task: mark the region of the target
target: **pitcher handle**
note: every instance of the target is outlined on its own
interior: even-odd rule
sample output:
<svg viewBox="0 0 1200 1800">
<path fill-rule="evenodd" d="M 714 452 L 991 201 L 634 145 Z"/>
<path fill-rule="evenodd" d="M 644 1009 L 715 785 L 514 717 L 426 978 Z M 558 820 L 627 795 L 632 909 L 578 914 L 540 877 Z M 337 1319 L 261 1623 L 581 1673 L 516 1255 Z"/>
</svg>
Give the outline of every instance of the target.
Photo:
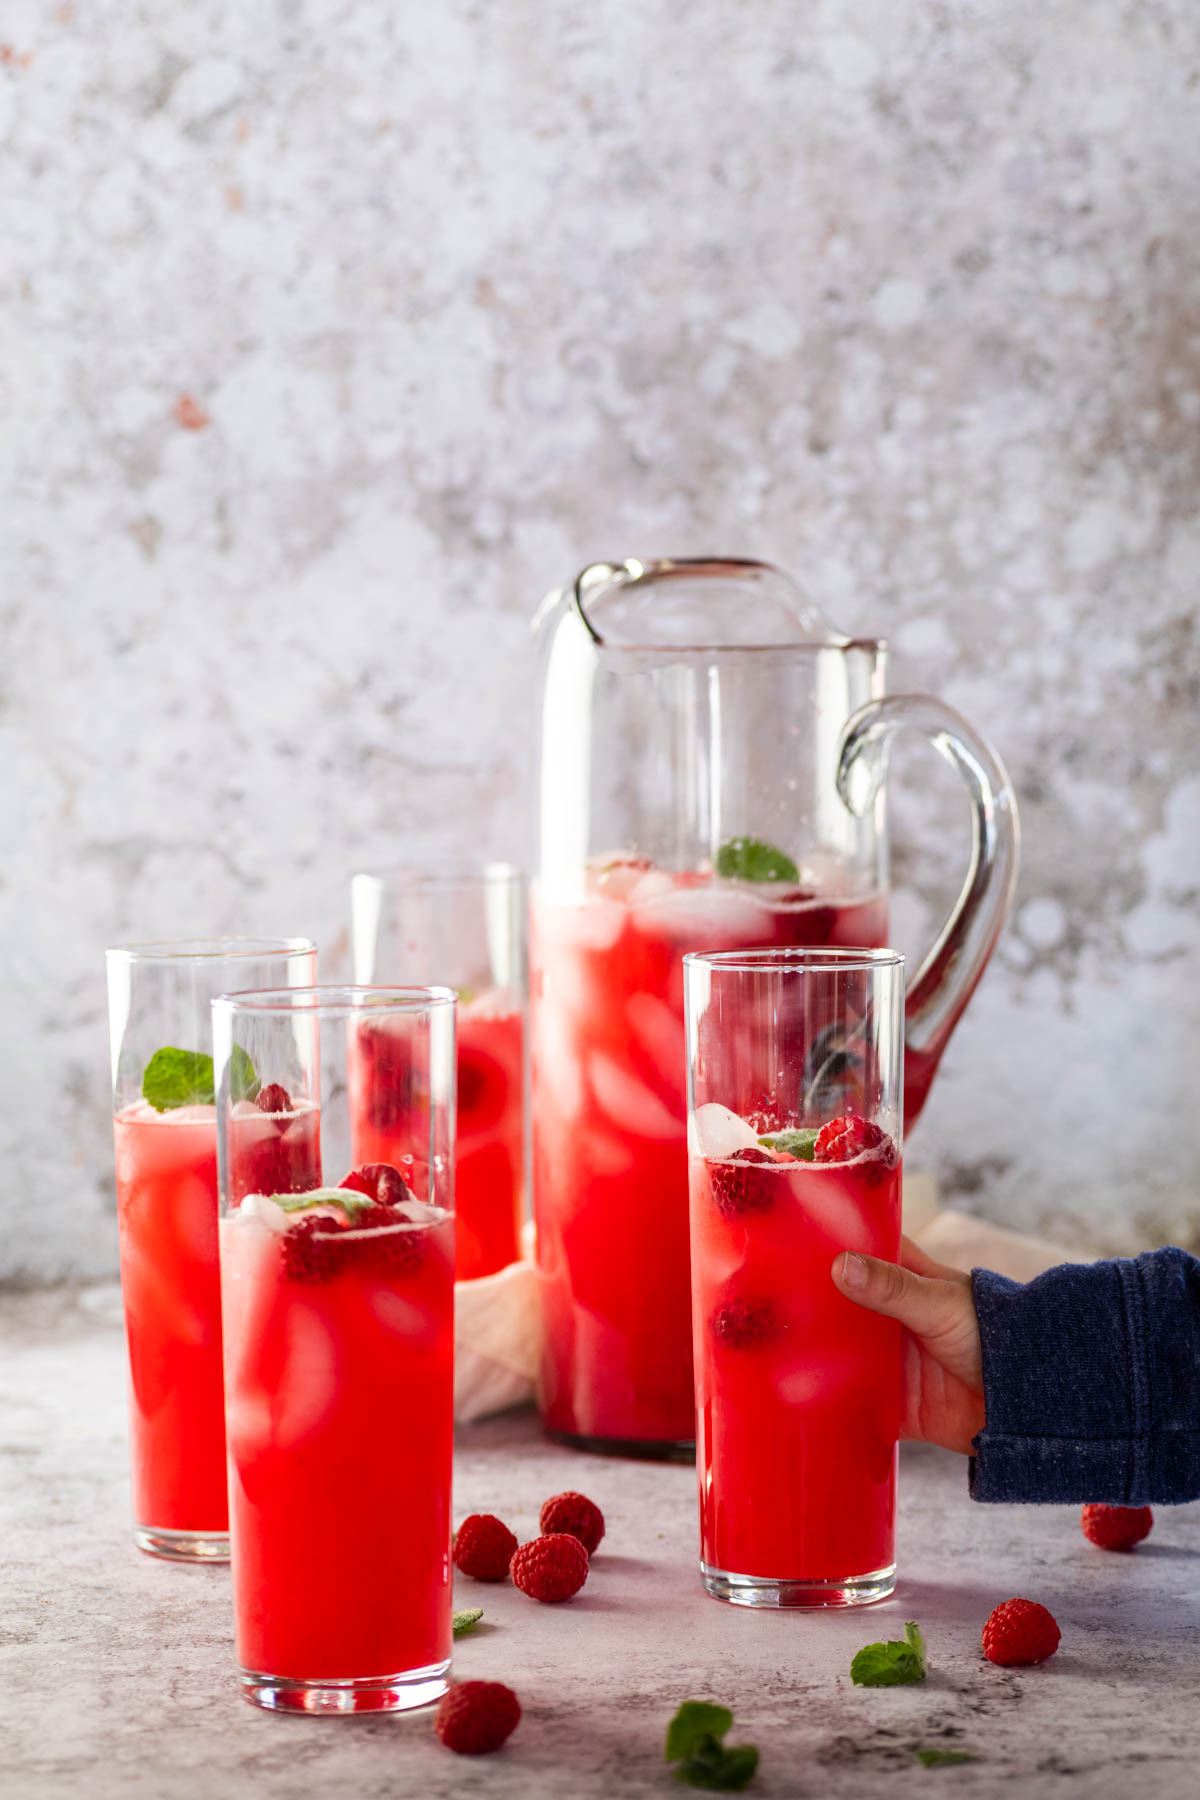
<svg viewBox="0 0 1200 1800">
<path fill-rule="evenodd" d="M 909 1130 L 919 1116 L 946 1045 L 992 953 L 1011 906 L 1018 876 L 1020 831 L 1016 797 L 1002 761 L 988 743 L 951 707 L 925 694 L 901 694 L 868 702 L 850 717 L 842 731 L 837 780 L 839 794 L 851 813 L 862 815 L 875 800 L 885 780 L 889 741 L 901 730 L 918 730 L 962 776 L 971 800 L 971 852 L 967 874 L 958 899 L 928 955 L 907 985 L 905 1008 L 905 1128 Z"/>
</svg>

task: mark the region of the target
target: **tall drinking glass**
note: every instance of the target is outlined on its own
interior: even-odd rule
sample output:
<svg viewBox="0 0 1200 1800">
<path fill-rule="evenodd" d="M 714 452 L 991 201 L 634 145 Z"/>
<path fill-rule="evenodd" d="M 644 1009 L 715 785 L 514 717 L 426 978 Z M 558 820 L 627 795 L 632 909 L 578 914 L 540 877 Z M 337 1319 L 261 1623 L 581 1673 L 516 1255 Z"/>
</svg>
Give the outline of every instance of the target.
<svg viewBox="0 0 1200 1800">
<path fill-rule="evenodd" d="M 134 1531 L 135 1543 L 148 1553 L 171 1559 L 213 1561 L 228 1558 L 228 1516 L 222 1383 L 217 1211 L 217 1129 L 211 1046 L 210 1002 L 217 993 L 239 986 L 310 984 L 315 979 L 316 949 L 307 938 L 162 941 L 116 946 L 107 951 L 120 1263 L 128 1349 Z M 246 1148 L 265 1119 L 243 1123 L 239 1140 Z M 302 1132 L 286 1139 L 303 1158 Z"/>
<path fill-rule="evenodd" d="M 524 1208 L 525 1116 L 524 1028 L 527 986 L 527 907 L 523 874 L 510 864 L 495 862 L 465 871 L 429 873 L 401 867 L 352 877 L 352 938 L 355 982 L 440 982 L 457 989 L 456 1277 L 464 1281 L 492 1274 L 517 1259 Z M 383 1160 L 393 1136 L 406 1128 L 397 1095 L 404 1082 L 403 1047 L 383 1034 L 363 1094 L 362 1130 Z"/>
<path fill-rule="evenodd" d="M 903 1056 L 903 958 L 890 950 L 756 950 L 685 957 L 691 1262 L 702 1578 L 710 1595 L 746 1606 L 840 1606 L 880 1600 L 894 1589 L 895 1478 L 900 1396 L 900 1335 L 897 1323 L 862 1310 L 837 1292 L 830 1273 L 837 1254 L 848 1249 L 894 1260 L 899 1248 Z"/>
<path fill-rule="evenodd" d="M 451 989 L 322 988 L 228 995 L 213 1002 L 213 1035 L 218 1084 L 221 1266 L 235 1625 L 242 1695 L 263 1708 L 304 1712 L 399 1711 L 425 1704 L 445 1691 L 451 1640 L 450 1502 L 453 1389 L 453 1145 L 455 997 Z M 270 1162 L 246 1172 L 237 1145 L 249 1104 L 237 1094 L 251 1065 L 270 1097 L 272 1125 L 282 1134 L 296 1117 L 313 1118 L 318 1151 L 304 1192 L 279 1184 Z M 360 1133 L 358 1102 L 383 1034 L 405 1045 L 405 1125 L 382 1159 Z"/>
</svg>

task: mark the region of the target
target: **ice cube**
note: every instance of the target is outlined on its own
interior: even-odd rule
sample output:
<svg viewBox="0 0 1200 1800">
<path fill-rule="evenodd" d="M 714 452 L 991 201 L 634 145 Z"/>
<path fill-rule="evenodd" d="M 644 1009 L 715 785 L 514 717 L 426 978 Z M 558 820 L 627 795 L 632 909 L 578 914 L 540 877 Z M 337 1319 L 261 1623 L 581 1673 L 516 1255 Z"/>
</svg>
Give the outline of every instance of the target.
<svg viewBox="0 0 1200 1800">
<path fill-rule="evenodd" d="M 758 1139 L 756 1132 L 745 1120 L 730 1109 L 718 1103 L 710 1102 L 698 1107 L 690 1118 L 688 1126 L 688 1145 L 691 1152 L 711 1160 L 720 1160 L 730 1157 L 736 1150 L 757 1145 Z"/>
<path fill-rule="evenodd" d="M 173 1123 L 206 1122 L 216 1122 L 216 1105 L 196 1103 L 168 1109 L 165 1113 L 158 1116 Z"/>
<path fill-rule="evenodd" d="M 245 1197 L 232 1215 L 239 1222 L 261 1224 L 274 1234 L 281 1234 L 287 1231 L 289 1222 L 286 1213 L 271 1199 L 263 1195 L 251 1194 Z"/>
</svg>

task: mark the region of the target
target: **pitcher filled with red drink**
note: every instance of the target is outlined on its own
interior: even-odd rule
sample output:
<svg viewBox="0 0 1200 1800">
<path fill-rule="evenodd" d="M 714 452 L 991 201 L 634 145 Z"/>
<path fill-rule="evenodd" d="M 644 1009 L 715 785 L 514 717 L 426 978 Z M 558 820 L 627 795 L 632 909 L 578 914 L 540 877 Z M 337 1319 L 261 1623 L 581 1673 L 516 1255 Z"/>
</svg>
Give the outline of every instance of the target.
<svg viewBox="0 0 1200 1800">
<path fill-rule="evenodd" d="M 888 744 L 898 730 L 916 729 L 961 773 L 972 801 L 969 871 L 952 914 L 906 992 L 906 1128 L 919 1116 L 942 1053 L 995 945 L 1011 902 L 1019 859 L 1016 801 L 1000 759 L 954 710 L 926 695 L 884 696 L 885 643 L 846 637 L 827 624 L 788 575 L 766 564 L 740 561 L 632 561 L 594 565 L 545 601 L 535 624 L 542 653 L 538 795 L 539 849 L 532 891 L 530 959 L 533 1186 L 542 1328 L 540 1407 L 550 1435 L 592 1449 L 653 1456 L 691 1455 L 694 1442 L 682 955 L 771 946 L 883 947 L 888 941 L 888 855 L 883 788 Z M 817 1050 L 834 1059 L 854 1056 L 854 1044 L 831 1039 Z"/>
</svg>

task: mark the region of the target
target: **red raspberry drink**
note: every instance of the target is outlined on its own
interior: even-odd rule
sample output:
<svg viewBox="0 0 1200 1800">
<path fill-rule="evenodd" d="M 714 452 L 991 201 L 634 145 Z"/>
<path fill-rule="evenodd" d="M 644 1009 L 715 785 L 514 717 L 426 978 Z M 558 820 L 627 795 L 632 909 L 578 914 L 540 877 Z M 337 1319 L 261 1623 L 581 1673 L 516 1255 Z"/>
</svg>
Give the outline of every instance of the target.
<svg viewBox="0 0 1200 1800">
<path fill-rule="evenodd" d="M 234 1610 L 242 1695 L 269 1710 L 343 1713 L 407 1710 L 434 1701 L 445 1691 L 451 1639 L 451 1466 L 453 1419 L 453 1144 L 455 996 L 451 990 L 341 987 L 222 996 L 213 1008 L 215 1062 L 226 1071 L 247 1051 L 268 1068 L 281 1068 L 320 1109 L 322 1184 L 302 1194 L 242 1186 L 236 1154 L 222 1155 L 220 1244 Z M 356 1064 L 367 1041 L 392 1042 L 386 1023 L 408 1050 L 405 1102 L 410 1137 L 394 1159 L 352 1164 Z M 223 1097 L 218 1126 L 225 1149 L 235 1144 L 241 1118 Z"/>
<path fill-rule="evenodd" d="M 833 1283 L 833 1265 L 846 1250 L 895 1261 L 901 1238 L 901 1174 L 903 958 L 888 950 L 825 948 L 690 954 L 685 959 L 689 1097 L 690 1229 L 702 1579 L 710 1595 L 746 1606 L 840 1606 L 880 1600 L 893 1590 L 896 1456 L 901 1398 L 900 1327 L 846 1300 Z"/>
<path fill-rule="evenodd" d="M 733 1600 L 752 1598 L 762 1576 L 791 1590 L 794 1598 L 854 1587 L 854 1599 L 881 1597 L 861 1590 L 889 1580 L 894 1561 L 895 1457 L 899 1415 L 899 1326 L 853 1305 L 836 1290 L 829 1274 L 836 1255 L 847 1248 L 894 1261 L 899 1247 L 901 1170 L 891 1138 L 844 1161 L 765 1160 L 691 1159 L 691 1223 L 702 1568 L 709 1589 Z"/>
<path fill-rule="evenodd" d="M 584 897 L 567 902 L 534 891 L 531 951 L 534 1188 L 543 1330 L 540 1400 L 544 1425 L 553 1435 L 596 1447 L 651 1454 L 690 1453 L 695 1427 L 689 1275 L 682 956 L 686 950 L 765 946 L 881 944 L 888 928 L 885 896 L 823 893 L 788 882 L 719 879 L 708 869 L 668 873 L 627 855 L 592 865 Z"/>
<path fill-rule="evenodd" d="M 347 1686 L 360 1708 L 378 1691 L 380 1704 L 419 1705 L 443 1691 L 450 1654 L 450 1483 L 452 1444 L 453 1215 L 415 1200 L 380 1206 L 354 1192 L 324 1189 L 289 1213 L 277 1199 L 249 1195 L 221 1223 L 236 1632 L 239 1662 L 261 1705 L 264 1688 L 279 1691 L 272 1704 L 304 1708 L 305 1688 Z"/>
</svg>

